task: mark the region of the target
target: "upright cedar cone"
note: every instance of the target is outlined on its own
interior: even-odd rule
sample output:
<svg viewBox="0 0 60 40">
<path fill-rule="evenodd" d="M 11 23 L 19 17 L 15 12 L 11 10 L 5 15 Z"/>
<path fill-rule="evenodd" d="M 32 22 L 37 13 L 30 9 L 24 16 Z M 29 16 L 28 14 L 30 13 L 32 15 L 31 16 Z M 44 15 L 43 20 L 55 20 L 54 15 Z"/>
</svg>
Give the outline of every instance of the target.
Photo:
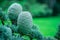
<svg viewBox="0 0 60 40">
<path fill-rule="evenodd" d="M 25 11 L 21 13 L 20 13 L 18 17 L 17 23 L 18 27 L 18 31 L 22 34 L 30 35 L 29 34 L 31 33 L 31 29 L 33 25 L 32 18 L 31 14 L 29 13 L 31 12 Z"/>
<path fill-rule="evenodd" d="M 22 6 L 21 5 L 17 3 L 13 3 L 8 9 L 8 15 L 11 20 L 13 23 L 13 24 L 16 23 L 19 13 L 23 12 L 22 11 Z"/>
</svg>

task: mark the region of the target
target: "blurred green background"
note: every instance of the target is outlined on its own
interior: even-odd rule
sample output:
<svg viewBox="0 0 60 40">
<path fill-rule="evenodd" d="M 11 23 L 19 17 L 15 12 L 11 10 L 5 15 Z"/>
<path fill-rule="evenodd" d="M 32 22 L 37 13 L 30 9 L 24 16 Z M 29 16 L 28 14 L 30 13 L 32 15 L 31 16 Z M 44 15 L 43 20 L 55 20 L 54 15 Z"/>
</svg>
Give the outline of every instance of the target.
<svg viewBox="0 0 60 40">
<path fill-rule="evenodd" d="M 60 0 L 0 0 L 0 7 L 6 12 L 8 8 L 11 4 L 16 2 L 21 4 L 23 8 L 23 11 L 27 11 L 31 12 L 31 13 L 33 17 L 33 23 L 37 25 L 38 25 L 39 31 L 45 36 L 54 36 L 56 33 L 58 29 L 57 28 L 60 22 Z"/>
</svg>

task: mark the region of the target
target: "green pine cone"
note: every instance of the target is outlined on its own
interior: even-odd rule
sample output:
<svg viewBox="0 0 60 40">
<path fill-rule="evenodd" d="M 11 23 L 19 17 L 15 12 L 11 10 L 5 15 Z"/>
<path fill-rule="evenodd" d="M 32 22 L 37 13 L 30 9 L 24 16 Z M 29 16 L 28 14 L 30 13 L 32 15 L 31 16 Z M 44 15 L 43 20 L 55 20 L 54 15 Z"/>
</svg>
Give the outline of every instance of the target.
<svg viewBox="0 0 60 40">
<path fill-rule="evenodd" d="M 21 5 L 17 3 L 14 3 L 11 5 L 10 6 L 8 9 L 8 15 L 11 20 L 17 20 L 19 13 L 23 12 L 22 11 L 22 6 Z"/>
<path fill-rule="evenodd" d="M 25 34 L 29 35 L 31 33 L 31 29 L 33 25 L 32 18 L 31 14 L 27 11 L 25 11 L 19 14 L 17 22 L 18 30 L 21 34 Z"/>
</svg>

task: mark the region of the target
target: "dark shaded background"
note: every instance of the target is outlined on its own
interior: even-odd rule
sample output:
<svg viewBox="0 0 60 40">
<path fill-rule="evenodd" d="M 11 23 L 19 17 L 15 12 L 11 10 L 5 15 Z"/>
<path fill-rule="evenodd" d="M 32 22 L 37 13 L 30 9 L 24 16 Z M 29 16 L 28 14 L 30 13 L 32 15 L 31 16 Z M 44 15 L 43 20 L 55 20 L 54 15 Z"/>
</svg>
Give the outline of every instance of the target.
<svg viewBox="0 0 60 40">
<path fill-rule="evenodd" d="M 23 9 L 24 11 L 30 11 L 32 13 L 33 17 L 46 17 L 46 16 L 57 16 L 57 15 L 60 15 L 60 0 L 0 0 L 0 6 L 5 12 L 12 3 L 17 2 L 17 3 L 20 3 L 23 6 Z M 40 11 L 42 9 L 42 11 Z M 42 8 L 41 7 L 42 7 Z M 33 9 L 32 9 L 33 8 Z M 35 8 L 36 8 L 36 9 Z M 41 8 L 41 9 L 40 8 Z"/>
</svg>

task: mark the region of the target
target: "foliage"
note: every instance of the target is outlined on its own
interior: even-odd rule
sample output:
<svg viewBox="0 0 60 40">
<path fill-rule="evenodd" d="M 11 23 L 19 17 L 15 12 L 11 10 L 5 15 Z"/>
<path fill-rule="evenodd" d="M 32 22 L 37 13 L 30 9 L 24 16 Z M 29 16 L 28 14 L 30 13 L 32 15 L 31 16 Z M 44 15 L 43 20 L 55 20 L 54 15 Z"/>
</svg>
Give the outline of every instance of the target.
<svg viewBox="0 0 60 40">
<path fill-rule="evenodd" d="M 1 40 L 33 40 L 34 39 L 34 40 L 44 40 L 44 35 L 41 33 L 41 30 L 39 31 L 39 29 L 37 27 L 40 27 L 35 25 L 35 23 L 33 23 L 32 16 L 31 13 L 27 11 L 22 11 L 22 8 L 21 8 L 20 4 L 14 3 L 12 4 L 12 6 L 9 7 L 8 9 L 8 12 L 6 13 L 4 11 L 2 11 L 2 9 L 0 10 L 1 13 L 0 13 L 1 15 L 0 15 L 1 21 L 0 21 L 0 38 Z M 43 9 L 41 10 L 41 13 L 43 13 L 44 16 L 46 16 L 46 14 L 45 14 L 46 12 L 49 13 L 49 12 L 53 12 L 48 10 L 47 8 L 48 8 L 48 6 L 42 6 Z M 51 38 L 49 37 L 47 38 L 47 40 L 56 40 L 54 38 Z M 34 6 L 33 4 L 36 2 L 33 3 L 32 5 Z M 37 6 L 40 5 L 39 3 Z M 45 12 L 45 9 L 47 9 Z M 9 15 L 11 16 L 9 17 Z M 7 15 L 7 14 L 9 14 Z M 12 17 L 10 18 L 10 17 Z M 11 19 L 11 18 L 13 18 Z M 53 20 L 55 22 L 55 21 Z M 1 21 L 3 21 L 1 22 Z M 13 23 L 13 22 L 15 22 Z M 2 23 L 4 23 L 2 24 Z M 15 23 L 17 23 L 15 24 Z M 52 27 L 52 28 L 54 28 Z M 35 5 L 36 6 L 36 5 Z M 31 7 L 31 6 L 30 6 Z M 33 8 L 32 8 L 33 9 Z M 40 8 L 39 8 L 40 9 Z M 21 9 L 21 10 L 20 10 Z M 37 10 L 38 10 L 38 9 Z M 40 10 L 39 10 L 40 11 Z M 44 10 L 44 11 L 43 10 Z M 48 12 L 47 11 L 48 11 Z M 37 12 L 36 12 L 37 13 Z M 47 15 L 48 15 L 48 14 Z M 50 15 L 50 14 L 49 14 Z M 1 17 L 2 17 L 2 18 Z M 50 20 L 50 19 L 49 19 Z M 36 21 L 37 22 L 37 21 Z M 40 22 L 40 21 L 39 21 Z M 12 22 L 12 23 L 11 22 Z M 45 23 L 44 24 L 45 24 Z M 44 27 L 45 28 L 45 27 Z M 44 30 L 45 31 L 45 30 Z"/>
<path fill-rule="evenodd" d="M 38 29 L 36 24 L 33 24 L 32 29 L 36 29 L 37 30 Z"/>
<path fill-rule="evenodd" d="M 40 5 L 42 4 L 35 4 L 31 6 L 30 9 L 31 12 L 33 17 L 45 16 L 51 16 L 52 14 L 52 10 L 48 8 L 49 7 L 45 4 Z"/>
<path fill-rule="evenodd" d="M 12 40 L 24 40 L 22 37 L 21 38 L 19 34 L 14 34 L 12 38 Z"/>
<path fill-rule="evenodd" d="M 11 29 L 5 26 L 1 25 L 0 26 L 0 36 L 4 38 L 4 40 L 9 40 L 7 39 L 12 40 L 12 33 Z"/>
<path fill-rule="evenodd" d="M 60 40 L 60 24 L 58 27 L 58 30 L 55 36 L 55 38 L 58 38 L 56 39 Z"/>
<path fill-rule="evenodd" d="M 41 40 L 43 39 L 43 35 L 37 30 L 36 29 L 32 29 L 31 38 L 38 38 L 36 39 L 38 40 L 38 39 Z"/>
<path fill-rule="evenodd" d="M 30 37 L 25 35 L 21 37 L 25 40 L 30 40 Z"/>
<path fill-rule="evenodd" d="M 8 27 L 12 28 L 11 29 L 13 33 L 15 32 L 19 32 L 17 30 L 18 27 L 16 25 L 12 25 Z"/>
</svg>

